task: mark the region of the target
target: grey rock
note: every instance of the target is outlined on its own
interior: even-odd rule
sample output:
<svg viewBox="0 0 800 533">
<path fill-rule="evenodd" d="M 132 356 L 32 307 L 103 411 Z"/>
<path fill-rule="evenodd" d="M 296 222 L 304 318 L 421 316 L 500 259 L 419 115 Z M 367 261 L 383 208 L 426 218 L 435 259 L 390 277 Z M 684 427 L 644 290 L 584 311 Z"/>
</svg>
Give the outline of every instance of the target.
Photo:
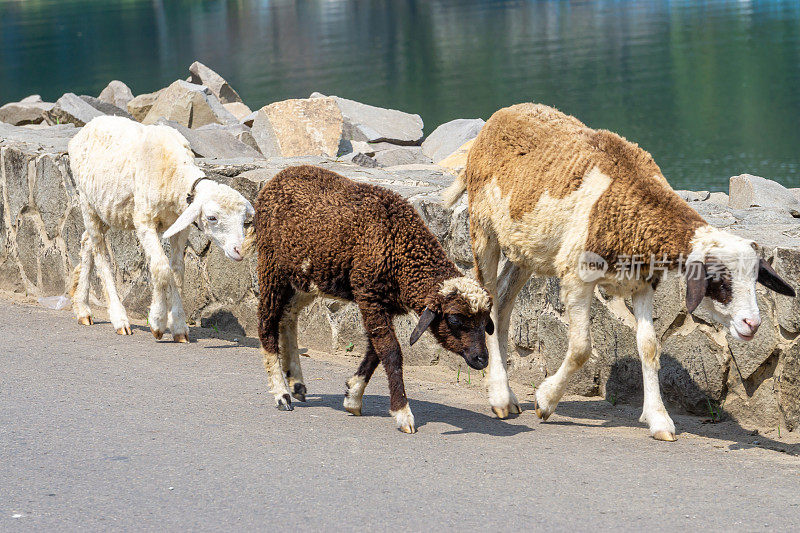
<svg viewBox="0 0 800 533">
<path fill-rule="evenodd" d="M 86 95 L 81 95 L 80 98 L 100 112 L 106 115 L 119 116 L 133 120 L 133 116 L 125 110 L 113 104 L 111 104 L 94 97 Z"/>
<path fill-rule="evenodd" d="M 431 159 L 423 153 L 422 148 L 417 146 L 402 146 L 391 149 L 379 151 L 375 153 L 374 159 L 379 165 L 387 167 L 400 165 L 423 164 L 428 164 L 432 163 Z"/>
<path fill-rule="evenodd" d="M 189 128 L 198 128 L 207 124 L 217 123 L 222 124 L 234 124 L 239 122 L 236 117 L 223 107 L 219 100 L 207 87 L 187 82 L 179 79 L 161 92 L 142 121 L 143 124 L 155 124 L 161 119 L 171 120 Z"/>
<path fill-rule="evenodd" d="M 213 70 L 200 62 L 196 61 L 188 68 L 191 74 L 190 79 L 191 83 L 208 87 L 215 96 L 224 104 L 237 103 L 241 103 L 242 100 L 237 92 L 230 86 L 226 80 Z"/>
<path fill-rule="evenodd" d="M 40 293 L 45 296 L 58 295 L 62 295 L 68 293 L 70 289 L 70 285 L 67 281 L 69 278 L 64 271 L 64 265 L 61 254 L 57 248 L 50 247 L 42 251 L 39 258 L 39 267 L 41 274 L 41 283 L 39 287 Z"/>
<path fill-rule="evenodd" d="M 773 265 L 777 273 L 795 289 L 796 293 L 800 294 L 800 248 L 791 248 L 777 247 L 775 251 L 775 257 Z M 780 327 L 793 334 L 800 334 L 800 298 L 773 294 L 776 313 Z"/>
<path fill-rule="evenodd" d="M 18 126 L 30 124 L 40 124 L 45 120 L 44 113 L 51 110 L 55 104 L 41 101 L 41 97 L 37 95 L 32 95 L 19 102 L 14 102 L 3 105 L 0 109 L 0 122 L 7 123 Z"/>
<path fill-rule="evenodd" d="M 55 106 L 44 114 L 47 121 L 50 125 L 64 124 L 68 123 L 78 126 L 83 126 L 95 118 L 106 115 L 97 109 L 77 95 L 73 93 L 66 93 L 56 101 Z"/>
<path fill-rule="evenodd" d="M 662 345 L 661 368 L 659 375 L 663 397 L 668 402 L 680 405 L 688 411 L 697 414 L 708 414 L 708 400 L 716 401 L 722 400 L 725 383 L 725 372 L 719 362 L 725 359 L 723 348 L 711 340 L 698 328 L 685 336 L 671 335 Z"/>
<path fill-rule="evenodd" d="M 160 95 L 165 89 L 161 89 L 155 92 L 143 94 L 135 97 L 126 106 L 128 111 L 137 121 L 142 122 L 150 111 Z"/>
<path fill-rule="evenodd" d="M 52 126 L 48 126 L 33 130 L 25 127 L 18 127 L 7 124 L 0 123 L 0 143 L 6 143 L 25 144 L 26 148 L 34 151 L 43 149 L 52 150 L 59 152 L 66 152 L 69 140 L 80 130 L 72 124 L 67 124 Z"/>
<path fill-rule="evenodd" d="M 345 124 L 345 138 L 356 141 L 377 142 L 391 142 L 397 144 L 411 145 L 419 143 L 423 136 L 423 122 L 420 116 L 395 110 L 381 108 L 338 97 L 332 97 L 341 111 Z"/>
<path fill-rule="evenodd" d="M 728 206 L 729 202 L 729 197 L 726 193 L 722 192 L 712 192 L 706 200 L 708 202 L 716 204 Z"/>
<path fill-rule="evenodd" d="M 216 300 L 223 302 L 237 303 L 250 293 L 253 286 L 253 281 L 250 268 L 250 261 L 255 262 L 255 257 L 251 256 L 240 262 L 231 261 L 217 246 L 212 245 L 207 253 L 208 257 L 206 264 L 206 269 L 212 293 Z"/>
<path fill-rule="evenodd" d="M 81 241 L 84 230 L 83 220 L 81 211 L 79 207 L 73 206 L 69 211 L 62 227 L 61 234 L 66 246 L 67 256 L 73 268 L 80 262 L 80 253 Z"/>
<path fill-rule="evenodd" d="M 240 121 L 244 120 L 252 114 L 253 112 L 248 106 L 241 102 L 235 102 L 231 103 L 223 103 L 223 107 L 232 114 Z"/>
<path fill-rule="evenodd" d="M 113 80 L 102 90 L 98 97 L 98 100 L 113 105 L 118 108 L 125 110 L 127 110 L 127 105 L 135 98 L 130 88 L 124 83 L 117 80 Z"/>
<path fill-rule="evenodd" d="M 69 205 L 69 200 L 65 189 L 63 172 L 66 172 L 66 158 L 48 154 L 44 154 L 35 160 L 35 178 L 33 190 L 33 200 L 42 218 L 48 238 L 53 239 L 58 234 L 62 220 Z"/>
<path fill-rule="evenodd" d="M 422 144 L 422 149 L 423 153 L 436 163 L 446 158 L 457 150 L 466 142 L 476 137 L 486 122 L 482 119 L 456 119 L 438 126 L 425 140 Z"/>
<path fill-rule="evenodd" d="M 215 159 L 235 157 L 242 157 L 257 158 L 262 157 L 258 151 L 240 141 L 226 129 L 218 124 L 210 125 L 197 129 L 190 129 L 176 122 L 160 119 L 158 123 L 170 126 L 177 130 L 189 141 L 192 151 L 199 157 Z"/>
<path fill-rule="evenodd" d="M 791 431 L 795 430 L 800 427 L 800 344 L 795 343 L 783 354 L 782 359 L 783 366 L 778 381 L 778 404 L 787 428 Z"/>
<path fill-rule="evenodd" d="M 729 204 L 733 209 L 745 209 L 751 207 L 768 207 L 784 209 L 790 212 L 794 216 L 800 216 L 800 200 L 790 191 L 777 182 L 749 174 L 730 177 L 729 193 L 730 197 Z"/>
<path fill-rule="evenodd" d="M 23 272 L 28 281 L 33 285 L 38 285 L 38 257 L 43 245 L 37 229 L 35 222 L 32 216 L 23 216 L 18 225 L 16 239 L 16 245 L 19 261 Z"/>
<path fill-rule="evenodd" d="M 258 112 L 253 112 L 248 115 L 244 117 L 241 119 L 241 123 L 247 126 L 252 128 L 255 120 L 258 114 Z"/>
<path fill-rule="evenodd" d="M 8 200 L 8 214 L 12 225 L 16 224 L 16 222 L 23 208 L 29 205 L 29 163 L 34 156 L 15 146 L 9 146 L 0 148 L 0 155 L 1 161 L 6 178 L 6 192 Z"/>
</svg>

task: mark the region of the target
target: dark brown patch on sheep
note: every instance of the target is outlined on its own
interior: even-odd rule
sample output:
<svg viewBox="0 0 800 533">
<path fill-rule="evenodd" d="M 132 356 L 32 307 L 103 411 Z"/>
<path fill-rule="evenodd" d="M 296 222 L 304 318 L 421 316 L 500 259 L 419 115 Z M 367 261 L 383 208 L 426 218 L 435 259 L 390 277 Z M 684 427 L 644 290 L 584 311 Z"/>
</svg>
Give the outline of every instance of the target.
<svg viewBox="0 0 800 533">
<path fill-rule="evenodd" d="M 376 186 L 354 182 L 329 170 L 312 166 L 300 166 L 284 169 L 265 185 L 258 195 L 254 222 L 260 295 L 259 308 L 259 334 L 265 350 L 277 353 L 279 323 L 289 302 L 296 291 L 328 295 L 356 302 L 361 312 L 369 343 L 367 353 L 357 373 L 368 381 L 380 358 L 389 378 L 392 411 L 397 411 L 406 405 L 402 373 L 402 355 L 391 319 L 411 309 L 420 314 L 427 308 L 437 314 L 429 329 L 444 347 L 461 355 L 469 362 L 489 360 L 483 333 L 490 321 L 488 308 L 470 313 L 470 303 L 459 293 L 440 295 L 442 282 L 462 275 L 412 206 L 397 194 Z M 450 315 L 463 317 L 461 327 L 454 327 Z"/>
<path fill-rule="evenodd" d="M 661 259 L 665 256 L 674 266 L 681 255 L 690 251 L 689 243 L 697 228 L 707 223 L 673 191 L 650 154 L 635 144 L 612 132 L 590 129 L 577 119 L 548 106 L 526 103 L 502 109 L 493 114 L 481 131 L 470 151 L 464 177 L 470 199 L 479 197 L 484 187 L 495 178 L 504 198 L 510 197 L 510 214 L 516 221 L 535 207 L 541 196 L 546 192 L 553 198 L 563 198 L 580 188 L 587 173 L 595 167 L 611 178 L 611 183 L 592 208 L 586 249 L 600 255 L 613 266 L 620 255 L 639 255 L 648 262 L 651 256 Z"/>
</svg>

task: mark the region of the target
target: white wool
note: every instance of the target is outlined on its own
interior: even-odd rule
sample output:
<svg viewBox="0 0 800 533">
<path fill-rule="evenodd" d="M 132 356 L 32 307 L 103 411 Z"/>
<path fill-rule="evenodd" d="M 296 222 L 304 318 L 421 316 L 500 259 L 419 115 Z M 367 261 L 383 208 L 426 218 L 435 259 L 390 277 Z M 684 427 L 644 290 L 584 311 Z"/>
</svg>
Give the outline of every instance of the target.
<svg viewBox="0 0 800 533">
<path fill-rule="evenodd" d="M 474 313 L 481 311 L 488 311 L 490 307 L 490 297 L 488 292 L 475 280 L 466 276 L 451 278 L 444 281 L 440 290 L 440 294 L 447 296 L 456 292 L 463 296 L 470 306 L 471 311 Z"/>
</svg>

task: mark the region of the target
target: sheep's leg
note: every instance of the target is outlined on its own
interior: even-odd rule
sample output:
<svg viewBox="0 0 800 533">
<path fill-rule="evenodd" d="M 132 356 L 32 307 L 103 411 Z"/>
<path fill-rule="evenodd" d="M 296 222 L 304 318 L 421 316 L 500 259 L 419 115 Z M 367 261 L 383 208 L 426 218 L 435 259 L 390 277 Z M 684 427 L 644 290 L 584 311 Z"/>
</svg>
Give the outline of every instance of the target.
<svg viewBox="0 0 800 533">
<path fill-rule="evenodd" d="M 161 245 L 157 231 L 154 226 L 147 223 L 136 223 L 136 232 L 149 263 L 153 287 L 153 293 L 148 318 L 150 329 L 156 339 L 161 339 L 168 326 L 168 303 L 170 295 L 175 288 L 175 282 L 169 261 Z"/>
<path fill-rule="evenodd" d="M 490 358 L 489 369 L 489 385 L 490 403 L 495 414 L 500 418 L 505 418 L 510 414 L 519 413 L 521 409 L 516 397 L 508 385 L 507 365 L 509 330 L 512 312 L 516 296 L 531 276 L 531 270 L 519 266 L 507 260 L 498 279 L 498 296 L 495 300 L 491 313 L 492 319 L 495 324 L 495 333 L 487 337 L 487 346 Z M 502 403 L 507 396 L 508 400 L 504 407 Z M 491 403 L 493 398 L 498 403 Z"/>
<path fill-rule="evenodd" d="M 73 274 L 73 284 L 74 288 L 72 293 L 73 303 L 73 309 L 79 323 L 83 325 L 92 325 L 93 321 L 89 304 L 90 276 L 94 265 L 93 258 L 92 246 L 88 231 L 84 231 L 81 241 L 80 257 L 80 261 Z"/>
<path fill-rule="evenodd" d="M 110 257 L 105 238 L 108 227 L 99 217 L 89 205 L 83 204 L 82 211 L 85 225 L 92 251 L 93 261 L 104 289 L 108 305 L 109 318 L 117 333 L 121 335 L 132 335 L 132 330 L 127 315 L 118 295 L 112 270 Z M 87 286 L 84 290 L 88 291 L 88 278 Z"/>
<path fill-rule="evenodd" d="M 368 340 L 368 345 L 366 353 L 355 374 L 346 381 L 346 385 L 345 396 L 343 404 L 345 409 L 352 414 L 361 416 L 363 393 L 380 361 L 377 353 L 372 345 L 371 341 Z"/>
<path fill-rule="evenodd" d="M 575 278 L 575 280 L 562 280 L 563 294 L 569 323 L 567 355 L 556 373 L 545 380 L 536 390 L 536 414 L 545 421 L 554 411 L 572 375 L 582 367 L 591 354 L 590 319 L 590 307 L 594 285 Z"/>
<path fill-rule="evenodd" d="M 414 417 L 407 400 L 404 385 L 402 367 L 403 360 L 399 342 L 396 337 L 391 317 L 385 312 L 380 304 L 374 303 L 359 302 L 364 324 L 370 344 L 375 350 L 386 371 L 390 390 L 390 412 L 395 419 L 398 428 L 405 433 L 416 433 Z"/>
<path fill-rule="evenodd" d="M 274 270 L 268 270 L 262 269 L 262 261 L 259 257 L 259 269 L 261 273 L 259 281 L 259 334 L 264 366 L 268 374 L 270 391 L 274 396 L 277 409 L 291 411 L 293 408 L 288 385 L 279 355 L 280 345 L 280 325 L 286 306 L 290 300 L 290 289 L 273 282 L 274 279 L 280 279 L 281 274 Z"/>
<path fill-rule="evenodd" d="M 184 278 L 185 265 L 184 260 L 186 247 L 188 240 L 188 230 L 184 230 L 176 234 L 170 238 L 170 256 L 169 260 L 171 269 L 174 277 L 174 283 L 169 293 L 171 304 L 167 319 L 168 326 L 173 336 L 175 342 L 189 343 L 189 330 L 186 322 L 186 318 L 181 296 Z"/>
<path fill-rule="evenodd" d="M 501 344 L 507 345 L 507 328 L 505 338 L 501 336 L 499 305 L 493 305 L 490 315 L 497 328 L 494 334 L 487 337 L 487 347 L 489 355 L 489 360 L 487 370 L 487 381 L 490 406 L 498 418 L 505 418 L 510 414 L 520 413 L 519 402 L 509 386 L 506 366 L 507 360 L 507 347 L 501 347 Z M 500 247 L 496 240 L 485 231 L 479 223 L 470 218 L 474 259 L 478 281 L 490 292 L 495 302 L 498 302 L 498 279 L 497 274 L 500 255 Z"/>
<path fill-rule="evenodd" d="M 300 361 L 300 357 L 297 341 L 297 324 L 299 312 L 315 298 L 311 294 L 297 292 L 291 299 L 279 326 L 279 351 L 282 369 L 285 373 L 291 395 L 296 399 L 304 402 L 307 389 L 304 382 Z"/>
<path fill-rule="evenodd" d="M 652 319 L 654 289 L 649 284 L 645 289 L 633 294 L 632 299 L 634 314 L 637 322 L 636 331 L 638 353 L 641 359 L 644 389 L 644 402 L 643 411 L 640 421 L 648 424 L 651 434 L 656 440 L 675 441 L 675 426 L 663 403 L 660 392 L 658 373 L 660 365 L 660 349 Z"/>
</svg>

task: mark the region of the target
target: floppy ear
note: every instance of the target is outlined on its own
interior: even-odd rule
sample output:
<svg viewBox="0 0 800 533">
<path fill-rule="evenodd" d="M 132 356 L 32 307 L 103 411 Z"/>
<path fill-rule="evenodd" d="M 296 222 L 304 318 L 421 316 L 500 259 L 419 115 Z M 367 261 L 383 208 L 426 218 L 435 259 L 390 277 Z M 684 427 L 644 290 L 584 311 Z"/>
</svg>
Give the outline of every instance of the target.
<svg viewBox="0 0 800 533">
<path fill-rule="evenodd" d="M 250 201 L 246 200 L 246 218 L 250 218 L 254 216 L 255 215 L 255 211 L 253 206 Z"/>
<path fill-rule="evenodd" d="M 418 323 L 415 328 L 412 332 L 410 338 L 409 344 L 412 345 L 416 342 L 425 330 L 429 327 L 432 322 L 436 317 L 436 314 L 428 308 L 426 307 L 420 316 Z"/>
<path fill-rule="evenodd" d="M 485 326 L 485 330 L 488 335 L 492 335 L 493 334 L 495 329 L 494 324 L 491 318 L 488 318 L 487 322 Z"/>
<path fill-rule="evenodd" d="M 757 282 L 774 291 L 780 294 L 795 297 L 796 293 L 792 287 L 778 275 L 771 265 L 761 257 L 759 264 Z"/>
<path fill-rule="evenodd" d="M 166 230 L 163 235 L 163 238 L 169 238 L 188 227 L 192 222 L 198 218 L 201 212 L 201 204 L 197 201 L 193 201 L 187 208 L 178 218 L 171 227 Z"/>
<path fill-rule="evenodd" d="M 707 278 L 705 265 L 701 262 L 697 261 L 687 262 L 687 280 L 686 303 L 687 310 L 691 314 L 699 305 L 706 294 L 707 288 Z"/>
</svg>

